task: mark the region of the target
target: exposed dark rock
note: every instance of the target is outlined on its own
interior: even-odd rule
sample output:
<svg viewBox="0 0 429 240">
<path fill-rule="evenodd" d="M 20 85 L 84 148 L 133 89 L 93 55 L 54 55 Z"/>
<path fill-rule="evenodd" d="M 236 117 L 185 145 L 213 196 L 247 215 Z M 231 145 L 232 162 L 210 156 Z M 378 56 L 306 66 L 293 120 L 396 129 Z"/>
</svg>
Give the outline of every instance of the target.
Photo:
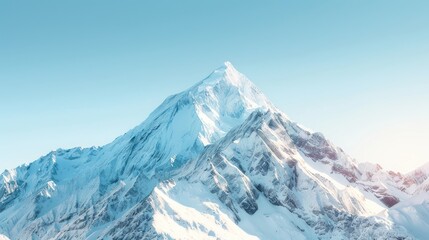
<svg viewBox="0 0 429 240">
<path fill-rule="evenodd" d="M 399 199 L 393 196 L 389 195 L 385 196 L 380 199 L 386 206 L 391 207 L 395 205 L 399 202 Z"/>
<path fill-rule="evenodd" d="M 340 174 L 344 176 L 349 182 L 354 183 L 358 178 L 354 172 L 349 169 L 344 167 L 344 166 L 338 164 L 334 164 L 332 168 L 332 171 Z"/>
</svg>

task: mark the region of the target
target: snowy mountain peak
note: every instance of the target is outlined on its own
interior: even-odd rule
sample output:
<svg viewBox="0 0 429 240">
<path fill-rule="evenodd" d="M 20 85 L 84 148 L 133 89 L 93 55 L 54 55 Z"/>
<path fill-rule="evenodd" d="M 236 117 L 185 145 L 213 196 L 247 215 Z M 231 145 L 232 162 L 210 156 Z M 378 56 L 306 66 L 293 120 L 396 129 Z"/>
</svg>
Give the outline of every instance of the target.
<svg viewBox="0 0 429 240">
<path fill-rule="evenodd" d="M 249 79 L 248 79 L 235 68 L 231 62 L 227 61 L 222 64 L 224 65 L 217 70 L 223 71 L 225 75 L 225 80 L 228 80 L 233 84 L 238 86 L 251 83 Z"/>
<path fill-rule="evenodd" d="M 182 92 L 169 97 L 141 124 L 113 142 L 107 147 L 121 150 L 120 154 L 129 157 L 129 169 L 124 169 L 124 173 L 140 166 L 144 167 L 147 176 L 154 176 L 160 173 L 166 174 L 172 169 L 177 169 L 200 153 L 204 147 L 217 141 L 223 137 L 232 129 L 239 125 L 256 110 L 269 111 L 277 111 L 267 98 L 256 87 L 249 79 L 234 68 L 231 63 L 226 62 L 223 66 L 215 70 L 206 78 L 190 88 Z M 142 162 L 141 159 L 150 156 L 148 162 Z"/>
<path fill-rule="evenodd" d="M 227 61 L 222 64 L 221 66 L 216 69 L 207 77 L 198 83 L 197 82 L 196 86 L 203 87 L 212 86 L 221 83 L 225 84 L 225 86 L 234 87 L 238 87 L 251 86 L 254 88 L 256 88 L 252 82 L 244 75 L 237 70 L 231 63 Z"/>
<path fill-rule="evenodd" d="M 226 61 L 217 69 L 215 70 L 223 71 L 221 70 L 225 71 L 234 72 L 238 72 L 238 71 L 230 61 Z"/>
<path fill-rule="evenodd" d="M 228 81 L 232 84 L 236 85 L 245 84 L 246 84 L 245 81 L 249 82 L 251 81 L 246 78 L 242 78 L 243 74 L 242 74 L 235 68 L 231 62 L 227 61 L 223 63 L 223 65 L 216 69 L 212 74 L 218 74 L 223 75 L 226 77 L 222 80 Z"/>
<path fill-rule="evenodd" d="M 422 194 L 425 200 L 429 190 L 429 169 L 425 167 L 405 176 L 383 170 L 379 165 L 369 164 L 357 166 L 349 156 L 319 133 L 310 132 L 290 120 L 267 99 L 248 78 L 235 69 L 231 62 L 226 62 L 206 78 L 187 90 L 169 97 L 141 124 L 109 144 L 98 148 L 78 148 L 55 151 L 28 165 L 24 165 L 0 175 L 0 239 L 139 239 L 376 239 L 412 239 L 415 224 L 408 224 L 403 212 L 414 211 L 429 212 L 427 205 L 420 205 L 422 199 L 411 199 L 414 193 Z M 413 209 L 398 208 L 390 211 L 389 207 L 409 199 L 413 200 Z M 421 236 L 427 236 L 429 223 L 418 227 L 422 230 Z M 427 213 L 419 218 L 427 219 Z"/>
<path fill-rule="evenodd" d="M 233 65 L 230 61 L 226 61 L 222 64 L 227 68 L 229 67 L 230 68 L 234 68 L 235 69 Z"/>
<path fill-rule="evenodd" d="M 258 108 L 267 110 L 275 108 L 265 96 L 245 75 L 241 73 L 229 62 L 225 62 L 222 66 L 213 71 L 209 76 L 188 90 L 192 97 L 203 98 L 199 100 L 210 101 L 211 97 L 219 98 L 217 100 L 229 100 L 222 102 L 227 109 L 231 107 L 232 103 L 238 107 L 241 105 L 241 107 L 251 112 L 253 110 Z"/>
</svg>

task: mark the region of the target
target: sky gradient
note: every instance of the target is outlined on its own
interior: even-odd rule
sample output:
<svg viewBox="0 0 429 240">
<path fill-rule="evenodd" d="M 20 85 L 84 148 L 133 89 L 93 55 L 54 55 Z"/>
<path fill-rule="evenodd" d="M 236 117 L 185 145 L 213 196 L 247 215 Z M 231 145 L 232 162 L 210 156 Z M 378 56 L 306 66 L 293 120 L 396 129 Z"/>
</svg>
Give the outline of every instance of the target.
<svg viewBox="0 0 429 240">
<path fill-rule="evenodd" d="M 429 161 L 425 150 L 429 141 L 429 30 L 429 0 L 296 1 L 223 1 L 130 1 L 97 0 L 53 1 L 36 1 L 1 1 L 0 6 L 0 171 L 30 162 L 58 148 L 85 147 L 105 144 L 142 122 L 167 96 L 184 90 L 205 77 L 225 61 L 231 61 L 237 69 L 245 74 L 282 110 L 292 119 L 313 130 L 319 131 L 359 161 L 378 162 L 388 169 L 406 172 Z"/>
</svg>

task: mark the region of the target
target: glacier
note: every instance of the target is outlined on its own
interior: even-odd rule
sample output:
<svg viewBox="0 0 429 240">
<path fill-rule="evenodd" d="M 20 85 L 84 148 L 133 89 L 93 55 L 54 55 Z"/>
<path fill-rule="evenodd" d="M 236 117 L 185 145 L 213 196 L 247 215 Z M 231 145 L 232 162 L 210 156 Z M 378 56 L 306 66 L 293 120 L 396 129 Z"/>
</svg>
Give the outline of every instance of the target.
<svg viewBox="0 0 429 240">
<path fill-rule="evenodd" d="M 429 235 L 429 166 L 424 166 L 406 174 L 389 171 L 376 164 L 357 162 L 320 133 L 311 131 L 294 122 L 274 105 L 246 76 L 236 70 L 230 62 L 226 62 L 209 76 L 183 92 L 168 97 L 144 122 L 105 146 L 86 148 L 58 149 L 31 163 L 2 172 L 0 182 L 0 239 L 423 239 Z"/>
</svg>

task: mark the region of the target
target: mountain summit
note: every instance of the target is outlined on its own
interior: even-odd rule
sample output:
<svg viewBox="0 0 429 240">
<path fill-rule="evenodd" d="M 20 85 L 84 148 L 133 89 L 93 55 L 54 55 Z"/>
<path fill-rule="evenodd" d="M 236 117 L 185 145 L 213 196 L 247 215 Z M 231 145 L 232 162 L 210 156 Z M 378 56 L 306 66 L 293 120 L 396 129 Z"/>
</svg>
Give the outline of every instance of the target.
<svg viewBox="0 0 429 240">
<path fill-rule="evenodd" d="M 190 158 L 195 158 L 202 150 L 206 146 L 217 141 L 232 129 L 242 123 L 256 109 L 266 111 L 275 109 L 266 97 L 255 87 L 253 83 L 235 69 L 230 62 L 226 62 L 223 66 L 215 70 L 206 78 L 187 90 L 169 97 L 153 112 L 145 122 L 113 142 L 112 146 L 121 146 L 117 149 L 139 149 L 139 151 L 133 151 L 131 158 L 127 157 L 134 168 L 140 164 L 144 164 L 151 173 L 147 173 L 152 175 L 158 172 L 166 173 L 160 169 L 178 168 Z M 158 157 L 149 157 L 152 163 L 142 162 L 143 154 L 147 156 L 149 153 Z"/>
<path fill-rule="evenodd" d="M 428 234 L 425 220 L 429 214 L 412 215 L 416 209 L 429 212 L 425 204 L 428 174 L 423 168 L 407 175 L 385 171 L 380 166 L 367 163 L 358 165 L 341 149 L 337 147 L 320 133 L 309 132 L 278 110 L 252 82 L 234 68 L 231 63 L 226 62 L 206 78 L 185 91 L 168 97 L 143 123 L 104 146 L 82 149 L 56 150 L 29 164 L 2 173 L 0 184 L 0 238 L 23 239 L 318 239 L 405 239 L 422 238 Z M 418 224 L 412 225 L 403 220 L 411 215 Z"/>
</svg>

